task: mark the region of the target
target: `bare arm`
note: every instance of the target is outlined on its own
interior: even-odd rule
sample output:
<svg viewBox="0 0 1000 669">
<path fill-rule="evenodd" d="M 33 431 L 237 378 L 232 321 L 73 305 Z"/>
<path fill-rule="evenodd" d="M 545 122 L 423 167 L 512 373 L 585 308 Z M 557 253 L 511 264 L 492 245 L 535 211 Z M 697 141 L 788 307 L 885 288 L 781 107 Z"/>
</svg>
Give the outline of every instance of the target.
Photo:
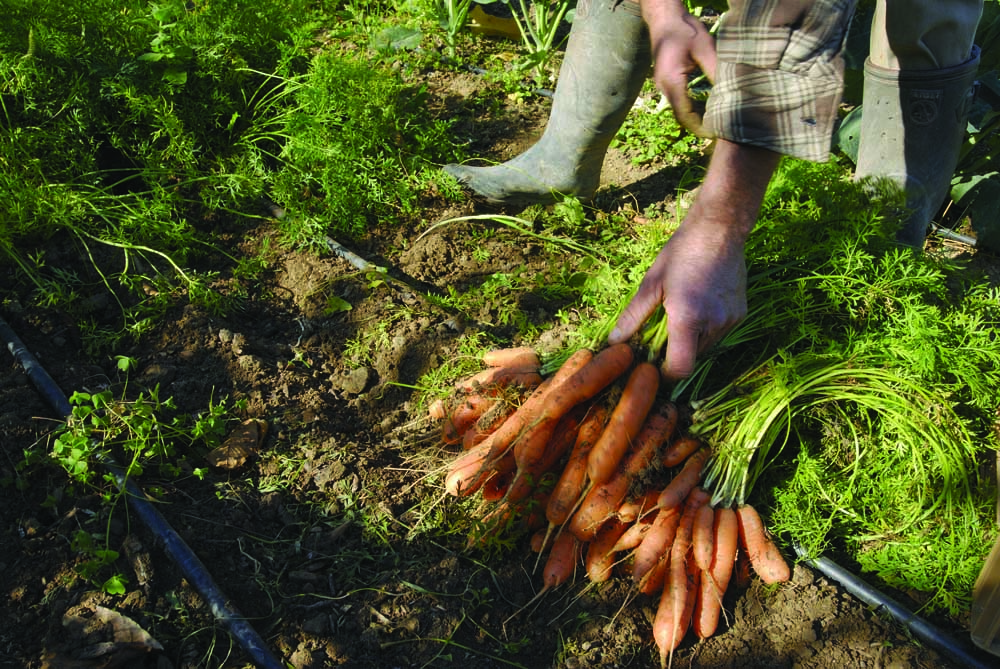
<svg viewBox="0 0 1000 669">
<path fill-rule="evenodd" d="M 675 380 L 689 376 L 694 370 L 697 355 L 713 345 L 747 314 L 746 287 L 745 242 L 755 223 L 770 179 L 780 159 L 779 154 L 761 148 L 720 140 L 711 158 L 704 182 L 684 220 L 662 249 L 646 274 L 636 294 L 619 318 L 608 343 L 616 343 L 629 339 L 660 304 L 664 305 L 668 321 L 668 338 L 663 369 L 665 378 Z"/>
</svg>

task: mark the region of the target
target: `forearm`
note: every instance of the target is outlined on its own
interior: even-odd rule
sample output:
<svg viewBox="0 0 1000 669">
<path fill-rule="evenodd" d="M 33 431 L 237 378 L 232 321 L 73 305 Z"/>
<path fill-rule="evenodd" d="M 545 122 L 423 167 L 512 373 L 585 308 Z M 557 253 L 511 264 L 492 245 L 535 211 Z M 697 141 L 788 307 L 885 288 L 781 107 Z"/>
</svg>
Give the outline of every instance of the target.
<svg viewBox="0 0 1000 669">
<path fill-rule="evenodd" d="M 687 10 L 682 0 L 639 0 L 642 17 L 652 29 L 657 26 L 669 24 L 688 14 Z"/>
<path fill-rule="evenodd" d="M 705 178 L 685 219 L 685 225 L 717 226 L 721 242 L 743 244 L 755 225 L 764 196 L 771 178 L 782 156 L 767 149 L 720 139 L 716 143 Z"/>
</svg>

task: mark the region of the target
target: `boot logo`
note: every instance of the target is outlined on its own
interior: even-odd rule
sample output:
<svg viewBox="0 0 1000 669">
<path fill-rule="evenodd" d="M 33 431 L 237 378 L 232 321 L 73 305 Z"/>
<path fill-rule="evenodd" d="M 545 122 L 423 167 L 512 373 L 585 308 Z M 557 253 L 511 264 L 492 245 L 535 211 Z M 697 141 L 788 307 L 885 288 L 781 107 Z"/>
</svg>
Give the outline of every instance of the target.
<svg viewBox="0 0 1000 669">
<path fill-rule="evenodd" d="M 923 126 L 929 125 L 936 120 L 940 112 L 940 103 L 942 95 L 940 91 L 928 90 L 914 90 L 910 92 L 908 108 L 908 118 L 914 125 Z"/>
</svg>

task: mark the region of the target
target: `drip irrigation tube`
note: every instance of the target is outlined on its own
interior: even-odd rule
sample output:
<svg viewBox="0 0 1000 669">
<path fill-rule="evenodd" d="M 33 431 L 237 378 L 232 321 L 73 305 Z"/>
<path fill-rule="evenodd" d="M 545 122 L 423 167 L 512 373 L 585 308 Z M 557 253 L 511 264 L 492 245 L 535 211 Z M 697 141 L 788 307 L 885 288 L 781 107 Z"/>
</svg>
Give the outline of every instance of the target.
<svg viewBox="0 0 1000 669">
<path fill-rule="evenodd" d="M 838 583 L 853 596 L 878 610 L 883 610 L 917 638 L 941 653 L 951 662 L 967 669 L 996 669 L 995 661 L 987 662 L 975 656 L 968 648 L 946 633 L 919 616 L 897 601 L 874 588 L 853 574 L 826 557 L 806 558 L 801 547 L 796 545 L 795 549 L 805 564 Z"/>
<path fill-rule="evenodd" d="M 263 640 L 217 586 L 202 562 L 150 502 L 136 483 L 126 477 L 122 468 L 113 462 L 105 461 L 101 463 L 115 478 L 119 487 L 124 491 L 132 508 L 162 544 L 166 552 L 178 565 L 188 580 L 204 598 L 215 617 L 246 652 L 258 669 L 286 669 L 284 665 L 268 650 Z M 71 406 L 65 395 L 2 317 L 0 317 L 0 336 L 13 356 L 48 403 L 65 419 L 71 414 Z"/>
</svg>

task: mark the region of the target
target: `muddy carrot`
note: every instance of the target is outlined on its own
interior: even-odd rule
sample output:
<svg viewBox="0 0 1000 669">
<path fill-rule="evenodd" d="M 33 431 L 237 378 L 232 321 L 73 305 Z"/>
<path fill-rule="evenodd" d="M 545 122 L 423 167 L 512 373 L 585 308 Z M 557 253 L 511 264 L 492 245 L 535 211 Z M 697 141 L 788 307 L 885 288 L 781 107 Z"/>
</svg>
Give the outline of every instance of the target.
<svg viewBox="0 0 1000 669">
<path fill-rule="evenodd" d="M 633 581 L 638 585 L 643 579 L 649 570 L 653 568 L 668 551 L 675 538 L 680 519 L 680 510 L 676 507 L 660 509 L 657 513 L 641 542 L 635 549 L 633 553 Z"/>
<path fill-rule="evenodd" d="M 790 577 L 790 568 L 775 544 L 768 535 L 756 510 L 751 505 L 743 505 L 736 510 L 740 540 L 747 553 L 751 565 L 753 569 L 765 583 L 770 584 L 788 581 Z"/>
<path fill-rule="evenodd" d="M 709 456 L 708 448 L 701 448 L 689 456 L 682 469 L 663 490 L 658 499 L 658 507 L 667 508 L 679 507 L 684 501 L 693 488 L 697 485 L 701 478 L 703 467 Z"/>
<path fill-rule="evenodd" d="M 696 510 L 692 531 L 692 548 L 694 561 L 700 570 L 706 570 L 710 568 L 714 551 L 714 527 L 715 513 L 713 508 L 707 504 Z"/>
<path fill-rule="evenodd" d="M 527 388 L 535 388 L 541 383 L 542 379 L 537 367 L 506 367 L 498 368 L 490 367 L 460 381 L 455 384 L 456 390 L 460 392 L 479 392 L 487 394 L 497 389 L 517 384 Z"/>
<path fill-rule="evenodd" d="M 707 638 L 714 634 L 717 628 L 721 614 L 723 597 L 728 587 L 734 568 L 738 543 L 738 523 L 735 512 L 728 508 L 719 508 L 715 510 L 714 529 L 714 549 L 710 569 L 702 571 L 699 593 L 692 621 L 693 631 L 702 639 Z"/>
<path fill-rule="evenodd" d="M 586 571 L 589 579 L 595 583 L 601 583 L 607 581 L 611 576 L 617 554 L 612 550 L 620 537 L 629 526 L 615 519 L 603 526 L 594 539 L 588 546 L 585 561 Z"/>
<path fill-rule="evenodd" d="M 686 435 L 680 437 L 670 444 L 664 451 L 662 458 L 662 463 L 665 467 L 670 468 L 676 467 L 685 461 L 689 456 L 700 448 L 703 444 L 699 439 Z"/>
<path fill-rule="evenodd" d="M 631 373 L 599 442 L 592 448 L 588 462 L 588 476 L 595 486 L 608 481 L 614 476 L 619 464 L 642 427 L 654 402 L 660 379 L 659 369 L 651 363 L 645 361 L 638 364 Z"/>
<path fill-rule="evenodd" d="M 442 441 L 446 444 L 457 444 L 463 441 L 463 436 L 479 419 L 485 413 L 496 404 L 497 399 L 475 392 L 471 392 L 462 396 L 456 405 L 445 418 L 442 427 Z"/>
<path fill-rule="evenodd" d="M 514 367 L 539 369 L 540 365 L 539 357 L 532 347 L 528 346 L 520 346 L 518 347 L 495 349 L 485 352 L 482 356 L 482 360 L 484 364 L 490 367 Z"/>
</svg>

